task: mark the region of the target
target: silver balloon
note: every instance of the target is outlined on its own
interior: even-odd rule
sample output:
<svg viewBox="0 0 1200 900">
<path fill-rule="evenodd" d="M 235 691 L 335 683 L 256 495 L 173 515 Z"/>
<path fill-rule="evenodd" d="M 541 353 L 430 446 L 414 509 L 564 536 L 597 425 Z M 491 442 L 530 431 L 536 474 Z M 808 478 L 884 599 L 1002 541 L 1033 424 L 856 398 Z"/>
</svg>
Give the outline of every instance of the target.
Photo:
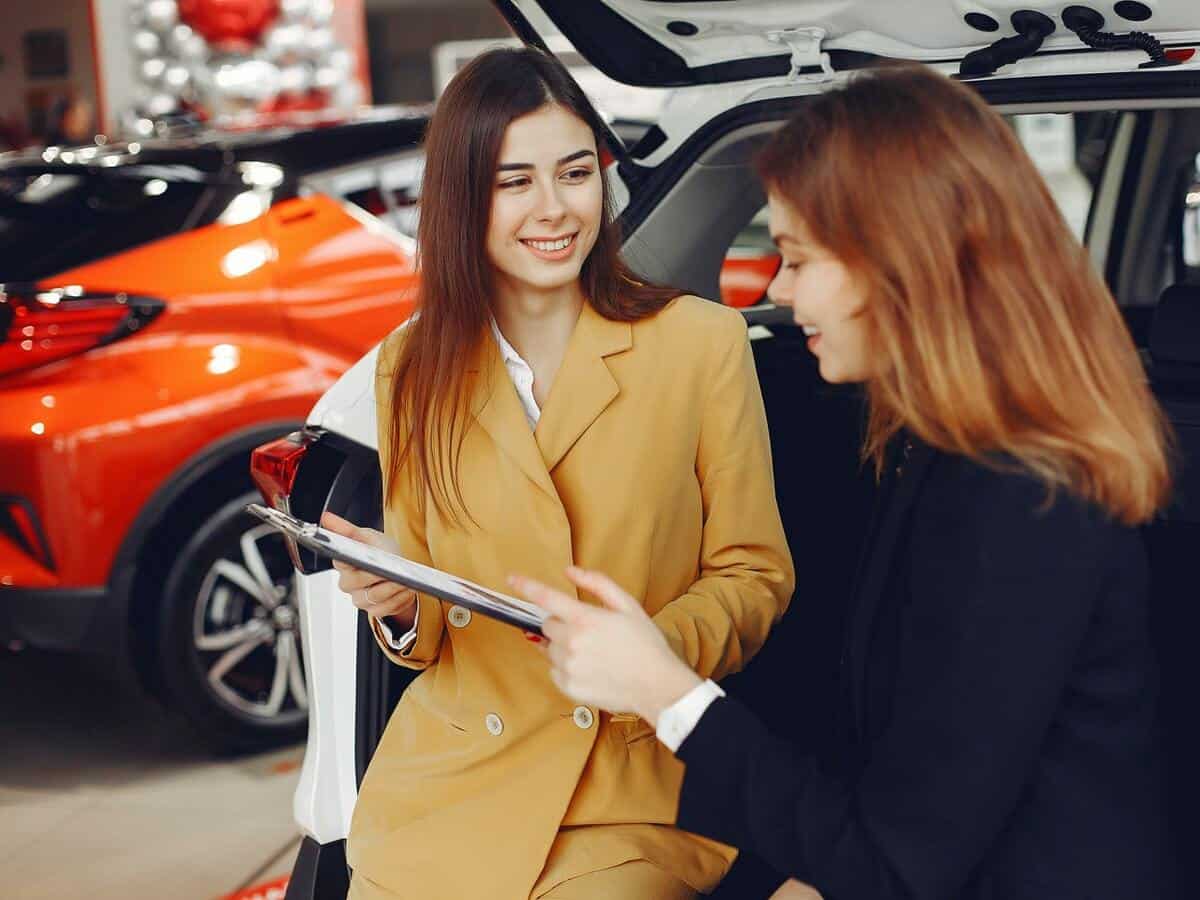
<svg viewBox="0 0 1200 900">
<path fill-rule="evenodd" d="M 217 63 L 212 84 L 218 97 L 238 100 L 259 101 L 272 98 L 279 92 L 280 74 L 279 68 L 270 61 L 250 58 L 229 57 Z"/>
<path fill-rule="evenodd" d="M 309 0 L 283 0 L 280 4 L 280 11 L 282 16 L 285 21 L 295 22 L 305 18 L 309 13 L 311 4 Z"/>
<path fill-rule="evenodd" d="M 162 47 L 162 43 L 158 35 L 152 31 L 144 30 L 140 30 L 135 32 L 132 38 L 132 44 L 136 52 L 143 57 L 148 57 L 157 56 L 161 51 Z"/>
<path fill-rule="evenodd" d="M 208 45 L 204 38 L 186 24 L 178 24 L 171 30 L 168 42 L 175 55 L 181 60 L 190 62 L 203 60 L 208 54 Z"/>
<path fill-rule="evenodd" d="M 311 0 L 309 15 L 310 21 L 316 26 L 323 26 L 328 24 L 332 19 L 334 11 L 334 4 L 333 0 Z"/>
<path fill-rule="evenodd" d="M 138 69 L 138 73 L 142 80 L 148 84 L 155 85 L 162 79 L 168 67 L 167 61 L 160 57 L 152 57 L 142 61 Z"/>
<path fill-rule="evenodd" d="M 341 70 L 326 66 L 322 66 L 315 70 L 313 81 L 313 86 L 318 89 L 324 91 L 329 91 L 336 87 L 346 80 L 347 74 Z"/>
<path fill-rule="evenodd" d="M 350 110 L 360 105 L 363 101 L 363 92 L 362 87 L 356 79 L 347 79 L 333 90 L 331 100 L 334 107 L 344 110 Z"/>
<path fill-rule="evenodd" d="M 354 55 L 346 48 L 339 46 L 335 46 L 326 56 L 323 65 L 333 68 L 345 73 L 353 72 L 356 62 Z"/>
<path fill-rule="evenodd" d="M 178 8 L 176 0 L 149 0 L 145 7 L 144 13 L 146 24 L 153 29 L 160 31 L 166 31 L 179 22 Z"/>
<path fill-rule="evenodd" d="M 193 91 L 204 102 L 209 102 L 216 92 L 214 69 L 208 65 L 198 65 L 190 71 Z"/>
<path fill-rule="evenodd" d="M 281 93 L 292 94 L 305 94 L 313 84 L 313 73 L 311 68 L 304 64 L 292 64 L 281 68 L 279 72 L 279 88 Z"/>
<path fill-rule="evenodd" d="M 261 43 L 266 56 L 270 60 L 278 62 L 292 56 L 298 55 L 303 48 L 308 28 L 303 24 L 286 24 L 270 27 L 262 36 Z"/>
<path fill-rule="evenodd" d="M 143 106 L 144 110 L 150 117 L 154 118 L 167 115 L 175 110 L 178 105 L 178 100 L 174 95 L 164 92 L 160 92 L 150 96 Z"/>
<path fill-rule="evenodd" d="M 187 67 L 177 64 L 168 66 L 162 77 L 162 82 L 165 89 L 174 94 L 179 95 L 191 84 L 191 73 Z"/>
<path fill-rule="evenodd" d="M 309 57 L 315 59 L 320 59 L 329 53 L 336 46 L 333 32 L 327 28 L 316 28 L 308 31 L 305 37 L 305 50 Z"/>
</svg>

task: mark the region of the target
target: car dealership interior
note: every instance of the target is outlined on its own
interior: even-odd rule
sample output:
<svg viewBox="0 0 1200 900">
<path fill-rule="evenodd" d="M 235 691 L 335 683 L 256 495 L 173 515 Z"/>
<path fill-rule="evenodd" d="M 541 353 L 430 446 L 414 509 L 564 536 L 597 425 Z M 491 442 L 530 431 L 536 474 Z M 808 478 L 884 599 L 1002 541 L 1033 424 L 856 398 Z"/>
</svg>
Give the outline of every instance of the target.
<svg viewBox="0 0 1200 900">
<path fill-rule="evenodd" d="M 1191 570 L 1200 506 L 1190 450 L 1200 450 L 1200 24 L 1196 0 L 1090 3 L 945 0 L 0 0 L 0 897 L 16 900 L 319 900 L 412 897 L 1022 900 L 1173 900 L 1157 858 L 1185 859 L 1200 849 L 1185 822 L 1200 799 L 1193 703 Z M 645 706 L 614 699 L 619 675 Z"/>
</svg>

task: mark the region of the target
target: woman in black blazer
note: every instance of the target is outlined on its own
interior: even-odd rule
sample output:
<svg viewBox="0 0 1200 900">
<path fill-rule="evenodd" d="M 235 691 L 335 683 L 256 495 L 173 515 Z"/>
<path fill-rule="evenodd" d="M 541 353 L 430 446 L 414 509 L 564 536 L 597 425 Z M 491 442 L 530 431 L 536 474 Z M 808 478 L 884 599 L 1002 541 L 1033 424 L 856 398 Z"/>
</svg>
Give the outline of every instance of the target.
<svg viewBox="0 0 1200 900">
<path fill-rule="evenodd" d="M 518 576 L 513 586 L 549 610 L 547 655 L 558 686 L 576 700 L 643 716 L 686 765 L 677 826 L 756 852 L 789 881 L 775 896 L 812 896 L 806 882 L 829 900 L 1144 900 L 1174 896 L 1153 715 L 1155 692 L 1146 618 L 1148 573 L 1137 525 L 1150 519 L 1168 498 L 1167 430 L 1115 305 L 1008 126 L 969 89 L 921 67 L 885 68 L 818 97 L 775 136 L 758 161 L 784 266 L 769 290 L 773 301 L 791 306 L 827 381 L 865 383 L 870 409 L 864 453 L 880 474 L 881 494 L 857 579 L 845 655 L 845 713 L 827 758 L 810 757 L 771 735 L 753 713 L 677 661 L 639 604 L 604 575 L 571 570 L 571 580 L 603 601 L 600 609 Z M 805 596 L 801 574 L 796 603 L 829 601 Z"/>
</svg>

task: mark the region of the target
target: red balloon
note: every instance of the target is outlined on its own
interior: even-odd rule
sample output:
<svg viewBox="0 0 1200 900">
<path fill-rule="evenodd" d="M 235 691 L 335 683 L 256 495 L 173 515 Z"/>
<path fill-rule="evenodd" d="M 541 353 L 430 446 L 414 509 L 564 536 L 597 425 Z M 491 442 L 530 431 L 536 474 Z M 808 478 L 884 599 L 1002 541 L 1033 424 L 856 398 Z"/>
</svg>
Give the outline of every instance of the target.
<svg viewBox="0 0 1200 900">
<path fill-rule="evenodd" d="M 279 0 L 177 0 L 181 19 L 204 37 L 209 43 L 234 40 L 254 43 L 262 32 L 276 17 L 279 11 Z"/>
</svg>

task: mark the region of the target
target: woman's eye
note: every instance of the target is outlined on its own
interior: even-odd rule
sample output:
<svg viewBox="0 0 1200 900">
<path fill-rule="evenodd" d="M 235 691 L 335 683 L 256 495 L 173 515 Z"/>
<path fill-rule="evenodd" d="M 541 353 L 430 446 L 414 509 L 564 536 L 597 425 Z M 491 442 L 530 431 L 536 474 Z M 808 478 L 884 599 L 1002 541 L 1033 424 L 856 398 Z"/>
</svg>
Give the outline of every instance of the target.
<svg viewBox="0 0 1200 900">
<path fill-rule="evenodd" d="M 584 180 L 592 174 L 592 170 L 587 168 L 576 168 L 568 171 L 564 173 L 563 177 L 569 181 L 573 181 L 578 182 Z"/>
<path fill-rule="evenodd" d="M 784 270 L 794 271 L 800 268 L 802 261 L 794 261 L 784 260 L 783 265 Z"/>
<path fill-rule="evenodd" d="M 529 179 L 525 177 L 521 177 L 501 182 L 497 185 L 501 189 L 515 188 L 525 186 L 529 183 Z"/>
</svg>

